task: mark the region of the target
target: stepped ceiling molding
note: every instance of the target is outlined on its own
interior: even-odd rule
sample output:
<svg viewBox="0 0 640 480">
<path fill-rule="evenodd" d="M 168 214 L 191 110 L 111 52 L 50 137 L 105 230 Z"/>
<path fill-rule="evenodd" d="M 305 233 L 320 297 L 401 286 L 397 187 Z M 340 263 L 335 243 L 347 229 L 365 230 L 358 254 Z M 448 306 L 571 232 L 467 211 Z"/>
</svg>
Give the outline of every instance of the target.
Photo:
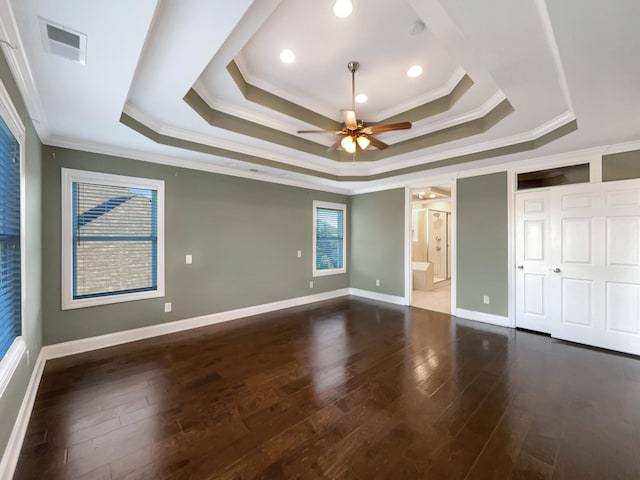
<svg viewBox="0 0 640 480">
<path fill-rule="evenodd" d="M 230 2 L 159 0 L 124 1 L 0 0 L 2 47 L 23 93 L 29 92 L 27 106 L 43 143 L 284 183 L 347 192 L 405 182 L 420 177 L 556 155 L 619 144 L 640 139 L 637 111 L 640 46 L 636 31 L 640 8 L 635 0 L 595 4 L 575 0 L 548 3 L 543 0 L 469 2 L 462 0 L 353 0 L 353 14 L 342 20 L 333 15 L 333 0 L 237 0 Z M 326 151 L 339 138 L 332 134 L 297 134 L 297 130 L 341 129 L 340 110 L 351 109 L 351 77 L 346 64 L 354 60 L 361 64 L 356 76 L 356 93 L 367 93 L 368 102 L 356 105 L 357 117 L 369 125 L 410 121 L 413 128 L 376 135 L 390 147 L 380 150 L 370 148 L 354 156 L 342 151 Z M 43 20 L 86 36 L 86 61 L 84 65 L 50 53 L 43 39 Z M 295 52 L 296 62 L 287 65 L 278 58 L 285 47 Z M 409 79 L 406 69 L 415 64 L 422 65 L 423 75 Z M 411 27 L 421 22 L 425 29 L 416 33 Z"/>
</svg>

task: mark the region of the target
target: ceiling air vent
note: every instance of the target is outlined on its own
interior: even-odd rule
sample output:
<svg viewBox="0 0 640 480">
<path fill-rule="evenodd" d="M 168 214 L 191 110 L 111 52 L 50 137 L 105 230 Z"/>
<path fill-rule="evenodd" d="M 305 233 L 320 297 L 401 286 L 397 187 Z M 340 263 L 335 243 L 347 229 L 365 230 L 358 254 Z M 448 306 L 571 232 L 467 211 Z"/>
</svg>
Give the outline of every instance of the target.
<svg viewBox="0 0 640 480">
<path fill-rule="evenodd" d="M 54 23 L 40 17 L 40 27 L 45 51 L 78 63 L 85 65 L 86 61 L 86 47 L 87 39 L 86 35 Z"/>
</svg>

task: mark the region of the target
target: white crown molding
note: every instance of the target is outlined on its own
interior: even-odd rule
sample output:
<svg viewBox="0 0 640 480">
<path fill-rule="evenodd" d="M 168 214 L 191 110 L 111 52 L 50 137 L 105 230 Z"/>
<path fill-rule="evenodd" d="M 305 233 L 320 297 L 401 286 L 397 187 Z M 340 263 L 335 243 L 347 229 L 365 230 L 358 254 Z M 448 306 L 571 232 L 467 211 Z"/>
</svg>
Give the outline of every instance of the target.
<svg viewBox="0 0 640 480">
<path fill-rule="evenodd" d="M 244 119 L 259 124 L 282 131 L 289 132 L 302 128 L 299 123 L 286 122 L 283 118 L 277 119 L 268 113 L 273 111 L 259 112 L 241 105 L 216 98 L 211 94 L 202 80 L 198 79 L 193 88 L 196 93 L 212 108 Z M 503 92 L 499 90 L 479 108 L 440 122 L 432 123 L 427 123 L 420 127 L 412 129 L 413 135 L 405 133 L 397 137 L 396 142 L 415 136 L 435 131 L 486 115 L 492 108 L 506 98 Z M 377 122 L 450 94 L 465 74 L 464 70 L 459 67 L 444 86 L 435 91 L 429 92 L 423 96 L 401 105 L 388 109 L 373 116 L 369 122 Z M 316 126 L 302 122 L 310 128 Z M 315 142 L 325 146 L 330 145 L 319 142 Z M 247 104 L 254 105 L 248 99 Z M 336 121 L 342 121 L 329 116 Z M 261 108 L 267 108 L 257 105 Z"/>
<path fill-rule="evenodd" d="M 523 142 L 534 140 L 575 119 L 575 115 L 570 111 L 565 112 L 557 117 L 529 131 L 507 137 L 476 144 L 427 156 L 416 156 L 416 151 L 409 154 L 404 154 L 405 160 L 395 158 L 382 160 L 365 165 L 361 163 L 338 163 L 334 166 L 328 165 L 320 166 L 314 162 L 289 157 L 277 156 L 260 148 L 250 147 L 233 142 L 217 139 L 214 143 L 209 136 L 191 132 L 164 125 L 154 119 L 132 105 L 128 104 L 124 110 L 128 115 L 147 126 L 162 134 L 174 136 L 181 139 L 226 149 L 320 172 L 332 175 L 342 176 L 346 175 L 365 177 L 394 171 L 457 156 L 470 154 Z M 497 105 L 506 98 L 502 91 L 498 91 L 481 106 L 475 110 L 437 124 L 433 131 L 452 126 L 461 121 L 466 121 L 486 115 Z M 306 154 L 298 152 L 301 156 Z"/>
<path fill-rule="evenodd" d="M 479 160 L 468 165 L 471 169 L 455 165 L 426 171 L 422 173 L 401 174 L 383 179 L 371 181 L 366 179 L 340 183 L 342 182 L 288 172 L 283 173 L 275 172 L 271 175 L 263 173 L 248 172 L 248 168 L 253 168 L 254 164 L 238 161 L 231 162 L 247 168 L 245 171 L 213 164 L 204 159 L 200 160 L 189 160 L 143 152 L 131 149 L 122 148 L 58 137 L 54 137 L 47 142 L 49 145 L 102 154 L 111 155 L 154 163 L 233 176 L 310 189 L 318 189 L 329 192 L 351 195 L 400 188 L 420 180 L 427 181 L 435 176 L 447 175 L 472 176 L 483 170 L 488 173 L 507 170 L 508 166 L 506 161 L 494 166 L 472 167 L 487 160 Z M 515 142 L 531 140 L 537 138 L 535 134 L 542 135 L 573 119 L 571 111 L 566 113 L 527 133 L 503 139 L 470 146 L 465 148 L 427 157 L 421 157 L 410 163 L 403 163 L 400 168 L 427 163 L 458 155 L 466 154 L 508 145 Z M 343 168 L 335 174 L 346 174 L 356 176 L 365 176 L 394 170 L 393 166 L 381 168 L 362 168 L 356 163 L 354 168 Z M 640 146 L 639 142 L 629 142 L 620 147 L 612 146 L 600 147 L 599 150 L 622 151 Z M 230 159 L 206 155 L 221 162 L 229 163 Z M 562 155 L 574 155 L 570 152 Z M 134 109 L 128 110 L 135 114 Z M 397 162 L 394 168 L 399 168 Z"/>
<path fill-rule="evenodd" d="M 59 137 L 51 137 L 46 144 L 50 146 L 84 151 L 98 154 L 109 155 L 152 163 L 219 174 L 302 188 L 323 191 L 340 194 L 350 194 L 349 188 L 340 186 L 338 182 L 313 177 L 311 182 L 297 177 L 304 177 L 298 174 L 286 172 L 277 177 L 248 171 L 249 168 L 254 168 L 254 164 L 247 164 L 247 170 L 245 171 L 213 164 L 203 160 L 184 159 L 156 154 L 137 150 L 94 143 Z M 230 161 L 226 158 L 210 156 L 226 163 Z M 239 161 L 232 161 L 240 166 L 246 163 Z"/>
<path fill-rule="evenodd" d="M 640 150 L 640 139 L 635 141 L 625 142 L 623 143 L 610 145 L 606 147 L 602 154 L 602 155 L 606 155 L 620 153 L 637 150 Z"/>
<path fill-rule="evenodd" d="M 296 119 L 296 123 L 285 120 L 291 118 L 286 115 L 245 99 L 246 105 L 230 102 L 219 98 L 215 98 L 208 90 L 202 79 L 198 79 L 192 89 L 206 102 L 208 106 L 214 109 L 243 119 L 252 122 L 278 130 L 288 132 L 296 131 L 301 128 L 301 121 Z M 305 128 L 317 128 L 316 125 L 309 124 L 302 122 Z M 341 119 L 328 116 L 337 122 Z M 252 108 L 247 108 L 247 105 L 256 105 Z M 278 115 L 278 119 L 273 115 L 274 111 Z"/>
<path fill-rule="evenodd" d="M 566 75 L 562 62 L 558 46 L 555 37 L 551 21 L 545 0 L 534 0 L 535 6 L 538 11 L 544 34 L 547 41 L 547 45 L 551 53 L 552 58 L 558 74 L 560 85 L 568 108 L 573 114 L 574 110 Z"/>
<path fill-rule="evenodd" d="M 399 163 L 396 157 L 394 163 L 372 168 L 369 174 L 372 175 L 386 173 L 401 168 L 406 168 L 419 165 L 426 164 L 445 159 L 455 157 L 472 154 L 525 142 L 535 140 L 576 119 L 572 112 L 567 111 L 553 119 L 529 131 L 510 136 L 471 145 L 431 155 L 420 157 L 416 157 L 412 160 Z M 412 155 L 417 154 L 414 151 Z"/>
<path fill-rule="evenodd" d="M 481 118 L 487 115 L 503 101 L 507 98 L 502 90 L 498 90 L 481 105 L 477 108 L 449 118 L 444 119 L 438 122 L 430 122 L 428 118 L 420 121 L 413 124 L 411 130 L 397 131 L 394 143 L 398 143 L 412 138 L 418 136 L 436 132 L 442 130 Z"/>
<path fill-rule="evenodd" d="M 446 82 L 440 87 L 434 90 L 429 91 L 422 95 L 388 109 L 381 111 L 373 115 L 369 122 L 379 122 L 412 109 L 439 99 L 450 94 L 466 74 L 463 68 L 458 66 Z"/>
<path fill-rule="evenodd" d="M 220 148 L 277 162 L 308 169 L 332 175 L 339 175 L 339 170 L 331 165 L 336 162 L 302 152 L 294 151 L 299 157 L 306 156 L 308 160 L 275 154 L 263 149 L 236 142 L 213 137 L 203 134 L 185 130 L 160 123 L 157 120 L 131 104 L 127 104 L 123 110 L 124 113 L 161 135 L 163 135 L 214 147 Z M 320 161 L 326 165 L 319 165 Z M 261 169 L 270 167 L 257 167 Z"/>
<path fill-rule="evenodd" d="M 9 0 L 0 0 L 0 38 L 11 44 L 1 43 L 2 48 L 31 120 L 38 135 L 41 140 L 48 138 L 50 133 L 39 94 L 37 89 L 35 80 L 28 62 L 13 11 Z"/>
<path fill-rule="evenodd" d="M 371 122 L 378 122 L 390 117 L 394 116 L 438 99 L 450 94 L 466 73 L 462 67 L 458 66 L 444 84 L 423 94 L 372 115 L 368 121 Z M 300 105 L 329 117 L 333 118 L 335 114 L 329 113 L 324 105 L 314 104 L 304 105 L 297 100 L 290 100 L 291 92 L 283 90 L 272 84 L 269 84 L 262 79 L 254 76 L 250 73 L 243 56 L 239 54 L 234 60 L 244 79 L 247 83 L 286 100 Z M 221 105 L 220 101 L 212 97 L 208 92 L 207 86 L 200 82 L 199 89 L 207 96 L 209 105 Z M 229 106 L 232 110 L 238 111 L 238 105 Z M 306 97 L 305 101 L 310 100 Z M 259 120 L 261 123 L 265 120 Z"/>
<path fill-rule="evenodd" d="M 457 308 L 455 317 L 476 321 L 504 327 L 511 328 L 508 317 L 491 314 L 463 309 Z"/>
<path fill-rule="evenodd" d="M 34 405 L 39 384 L 43 373 L 46 360 L 41 349 L 30 377 L 28 385 L 15 421 L 3 455 L 0 461 L 0 478 L 5 479 L 13 478 L 26 432 Z"/>
</svg>

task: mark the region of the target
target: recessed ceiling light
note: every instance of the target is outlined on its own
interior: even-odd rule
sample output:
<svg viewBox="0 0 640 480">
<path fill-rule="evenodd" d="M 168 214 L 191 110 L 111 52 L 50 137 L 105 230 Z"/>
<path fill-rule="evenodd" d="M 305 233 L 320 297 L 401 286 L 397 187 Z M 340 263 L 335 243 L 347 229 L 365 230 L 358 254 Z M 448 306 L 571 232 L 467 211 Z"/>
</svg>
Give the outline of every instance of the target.
<svg viewBox="0 0 640 480">
<path fill-rule="evenodd" d="M 422 191 L 418 193 L 420 194 L 418 195 L 422 195 L 420 196 L 425 195 L 426 192 Z"/>
<path fill-rule="evenodd" d="M 360 94 L 359 94 L 355 97 L 355 101 L 358 103 L 365 103 L 368 99 L 367 95 L 362 93 Z"/>
<path fill-rule="evenodd" d="M 286 49 L 281 52 L 280 57 L 281 61 L 285 63 L 293 63 L 295 60 L 295 55 L 290 49 Z"/>
<path fill-rule="evenodd" d="M 350 0 L 336 0 L 336 1 L 333 7 L 333 11 L 335 16 L 339 18 L 345 18 L 349 16 L 352 12 L 353 7 Z"/>
<path fill-rule="evenodd" d="M 429 195 L 429 198 L 436 198 L 436 194 L 432 193 Z"/>
<path fill-rule="evenodd" d="M 414 65 L 409 68 L 407 72 L 407 76 L 412 78 L 420 76 L 422 73 L 422 67 L 418 65 Z"/>
</svg>

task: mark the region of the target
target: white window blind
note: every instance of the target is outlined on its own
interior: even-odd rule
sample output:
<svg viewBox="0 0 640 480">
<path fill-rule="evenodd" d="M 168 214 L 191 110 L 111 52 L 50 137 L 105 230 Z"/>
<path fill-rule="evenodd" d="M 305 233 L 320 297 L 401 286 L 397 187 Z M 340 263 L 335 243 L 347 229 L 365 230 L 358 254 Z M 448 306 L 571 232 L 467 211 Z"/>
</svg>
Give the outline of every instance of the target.
<svg viewBox="0 0 640 480">
<path fill-rule="evenodd" d="M 20 144 L 11 132 L 4 120 L 0 117 L 0 359 L 6 354 L 15 339 L 21 335 L 21 248 L 20 195 Z"/>
<path fill-rule="evenodd" d="M 319 275 L 345 272 L 345 216 L 346 206 L 341 204 L 330 204 L 322 202 L 314 202 L 314 274 Z"/>
<path fill-rule="evenodd" d="M 153 190 L 74 182 L 73 187 L 73 299 L 157 290 L 157 192 Z"/>
</svg>

